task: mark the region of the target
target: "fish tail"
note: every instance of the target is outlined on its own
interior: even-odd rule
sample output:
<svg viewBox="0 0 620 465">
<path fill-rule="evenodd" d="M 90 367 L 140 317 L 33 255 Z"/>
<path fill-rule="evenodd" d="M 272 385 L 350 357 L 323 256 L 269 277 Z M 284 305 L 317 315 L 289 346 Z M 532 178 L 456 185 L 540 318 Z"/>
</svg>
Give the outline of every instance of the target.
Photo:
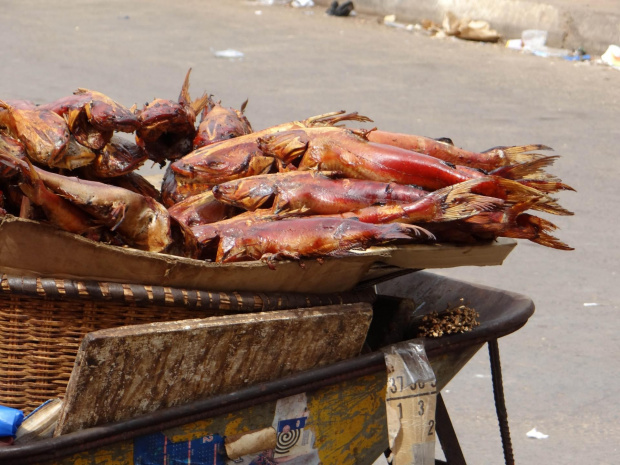
<svg viewBox="0 0 620 465">
<path fill-rule="evenodd" d="M 552 148 L 542 144 L 528 144 L 528 145 L 505 147 L 495 147 L 487 150 L 481 153 L 497 156 L 496 157 L 505 160 L 504 166 L 526 163 L 535 161 L 546 156 L 538 153 L 531 153 L 532 151 L 539 150 L 552 150 Z"/>
<path fill-rule="evenodd" d="M 490 174 L 510 179 L 516 180 L 530 177 L 531 176 L 536 176 L 543 172 L 543 169 L 553 165 L 560 155 L 553 155 L 551 156 L 540 156 L 535 159 L 498 168 L 490 172 Z"/>
<path fill-rule="evenodd" d="M 528 201 L 532 199 L 537 199 L 532 204 L 532 209 L 556 215 L 569 216 L 575 214 L 558 204 L 557 199 L 551 197 L 545 192 L 518 181 L 507 179 L 497 178 L 496 181 L 498 187 L 503 191 L 504 197 L 501 197 L 508 203 L 513 204 L 517 204 Z"/>
<path fill-rule="evenodd" d="M 524 213 L 519 215 L 516 219 L 517 228 L 507 230 L 507 237 L 524 238 L 536 243 L 544 246 L 561 250 L 574 250 L 574 248 L 569 246 L 549 233 L 557 229 L 557 226 L 545 219 Z"/>
</svg>

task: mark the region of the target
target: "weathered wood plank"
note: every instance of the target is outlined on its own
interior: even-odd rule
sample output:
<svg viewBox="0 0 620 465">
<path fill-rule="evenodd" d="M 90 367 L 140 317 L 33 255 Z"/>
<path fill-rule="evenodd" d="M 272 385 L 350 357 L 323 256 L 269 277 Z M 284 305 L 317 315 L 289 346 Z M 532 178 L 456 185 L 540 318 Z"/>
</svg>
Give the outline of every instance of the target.
<svg viewBox="0 0 620 465">
<path fill-rule="evenodd" d="M 358 355 L 365 339 L 372 315 L 372 305 L 359 303 L 347 305 L 251 314 L 222 316 L 203 319 L 130 326 L 93 332 L 86 336 L 78 353 L 55 434 L 63 434 L 92 426 L 126 419 L 163 408 L 187 403 L 278 378 L 307 369 L 332 363 Z"/>
</svg>

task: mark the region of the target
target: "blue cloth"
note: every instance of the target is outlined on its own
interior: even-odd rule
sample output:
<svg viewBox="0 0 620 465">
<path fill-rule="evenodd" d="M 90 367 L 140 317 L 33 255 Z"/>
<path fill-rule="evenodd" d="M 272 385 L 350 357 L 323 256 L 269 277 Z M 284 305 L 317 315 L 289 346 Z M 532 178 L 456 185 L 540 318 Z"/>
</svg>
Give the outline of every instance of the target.
<svg viewBox="0 0 620 465">
<path fill-rule="evenodd" d="M 12 408 L 0 405 L 0 437 L 7 437 L 9 436 L 14 437 L 18 428 L 21 424 L 24 418 L 24 415 L 22 411 Z"/>
</svg>

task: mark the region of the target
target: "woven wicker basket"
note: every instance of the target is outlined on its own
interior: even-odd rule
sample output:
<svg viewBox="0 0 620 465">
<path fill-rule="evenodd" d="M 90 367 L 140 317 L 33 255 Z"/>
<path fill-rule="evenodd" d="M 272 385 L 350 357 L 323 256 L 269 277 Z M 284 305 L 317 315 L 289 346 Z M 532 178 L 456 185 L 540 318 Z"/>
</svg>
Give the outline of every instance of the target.
<svg viewBox="0 0 620 465">
<path fill-rule="evenodd" d="M 375 300 L 371 289 L 349 293 L 304 295 L 296 294 L 264 294 L 244 292 L 227 293 L 177 289 L 153 286 L 92 282 L 81 282 L 59 279 L 12 277 L 3 275 L 0 284 L 0 404 L 23 410 L 27 413 L 49 399 L 63 396 L 71 373 L 79 346 L 84 335 L 93 331 L 127 325 L 207 317 L 216 315 L 299 308 Z"/>
</svg>

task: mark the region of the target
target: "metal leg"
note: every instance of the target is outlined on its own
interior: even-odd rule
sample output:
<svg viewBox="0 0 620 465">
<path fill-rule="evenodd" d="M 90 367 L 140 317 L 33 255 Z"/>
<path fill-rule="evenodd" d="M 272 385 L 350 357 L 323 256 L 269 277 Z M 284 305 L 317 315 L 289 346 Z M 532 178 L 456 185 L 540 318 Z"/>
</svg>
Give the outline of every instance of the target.
<svg viewBox="0 0 620 465">
<path fill-rule="evenodd" d="M 436 433 L 443 451 L 446 458 L 446 462 L 436 461 L 436 463 L 445 463 L 451 465 L 466 465 L 465 459 L 452 424 L 446 407 L 442 397 L 441 393 L 438 393 L 436 407 Z"/>
<path fill-rule="evenodd" d="M 488 342 L 494 397 L 499 426 L 506 465 L 515 465 L 509 429 L 507 412 L 505 404 L 499 352 L 498 340 L 495 339 Z"/>
</svg>

